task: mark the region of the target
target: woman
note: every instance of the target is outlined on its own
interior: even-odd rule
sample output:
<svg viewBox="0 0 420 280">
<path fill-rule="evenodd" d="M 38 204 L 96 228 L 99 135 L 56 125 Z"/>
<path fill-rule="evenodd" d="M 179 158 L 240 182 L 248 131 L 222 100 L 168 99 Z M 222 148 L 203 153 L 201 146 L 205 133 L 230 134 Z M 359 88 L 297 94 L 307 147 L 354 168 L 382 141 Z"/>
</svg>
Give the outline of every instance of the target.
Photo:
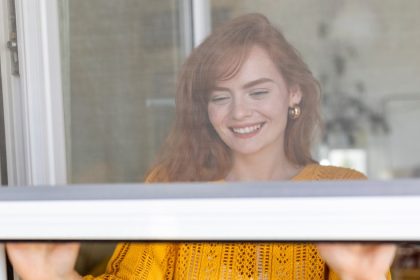
<svg viewBox="0 0 420 280">
<path fill-rule="evenodd" d="M 329 180 L 364 179 L 363 175 L 355 171 L 333 167 L 321 167 L 311 158 L 310 147 L 313 132 L 319 121 L 318 107 L 319 99 L 318 84 L 305 64 L 294 49 L 263 15 L 250 14 L 235 19 L 218 29 L 194 50 L 184 65 L 177 90 L 177 102 L 176 122 L 159 159 L 147 176 L 147 182 L 201 181 L 294 180 Z M 119 244 L 109 263 L 105 274 L 97 279 L 339 279 L 385 279 L 396 248 L 390 245 L 296 244 L 264 243 L 201 243 L 179 243 Z M 72 267 L 77 250 L 77 244 L 36 246 L 8 244 L 9 254 L 16 270 L 26 279 L 80 279 Z M 37 267 L 36 273 L 28 271 L 27 267 Z"/>
</svg>

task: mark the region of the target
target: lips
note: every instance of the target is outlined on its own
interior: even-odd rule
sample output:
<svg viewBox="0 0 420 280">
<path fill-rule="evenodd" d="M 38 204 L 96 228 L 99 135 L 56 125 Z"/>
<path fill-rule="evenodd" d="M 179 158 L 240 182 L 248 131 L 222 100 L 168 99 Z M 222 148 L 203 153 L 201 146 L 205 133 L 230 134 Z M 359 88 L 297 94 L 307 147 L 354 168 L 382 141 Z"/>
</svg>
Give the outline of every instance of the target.
<svg viewBox="0 0 420 280">
<path fill-rule="evenodd" d="M 250 125 L 238 127 L 230 127 L 230 130 L 234 133 L 238 135 L 251 135 L 255 134 L 262 128 L 265 123 L 260 123 L 258 124 Z"/>
</svg>

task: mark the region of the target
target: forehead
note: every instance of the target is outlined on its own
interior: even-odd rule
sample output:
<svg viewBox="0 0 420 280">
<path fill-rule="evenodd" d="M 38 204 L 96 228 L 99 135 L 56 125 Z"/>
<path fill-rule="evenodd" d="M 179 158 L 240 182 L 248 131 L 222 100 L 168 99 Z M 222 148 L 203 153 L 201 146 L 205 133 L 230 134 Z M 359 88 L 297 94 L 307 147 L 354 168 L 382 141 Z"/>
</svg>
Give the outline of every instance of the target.
<svg viewBox="0 0 420 280">
<path fill-rule="evenodd" d="M 228 76 L 226 75 L 215 82 L 216 86 L 221 86 L 231 84 L 233 83 L 238 84 L 245 84 L 250 81 L 259 79 L 263 78 L 267 78 L 275 81 L 280 79 L 283 80 L 282 76 L 275 64 L 267 52 L 267 51 L 260 47 L 255 46 L 250 49 L 247 55 L 240 64 L 236 65 L 236 69 L 235 73 Z"/>
</svg>

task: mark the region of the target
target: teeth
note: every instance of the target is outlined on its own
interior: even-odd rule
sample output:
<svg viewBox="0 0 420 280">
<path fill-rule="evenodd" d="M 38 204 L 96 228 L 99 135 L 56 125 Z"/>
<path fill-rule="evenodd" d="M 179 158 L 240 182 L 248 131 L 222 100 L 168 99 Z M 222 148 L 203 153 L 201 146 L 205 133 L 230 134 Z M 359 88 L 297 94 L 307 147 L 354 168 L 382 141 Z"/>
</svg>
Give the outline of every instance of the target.
<svg viewBox="0 0 420 280">
<path fill-rule="evenodd" d="M 232 129 L 235 133 L 242 134 L 246 134 L 254 132 L 260 128 L 261 128 L 261 124 L 256 125 L 247 127 L 239 128 L 232 128 Z"/>
</svg>

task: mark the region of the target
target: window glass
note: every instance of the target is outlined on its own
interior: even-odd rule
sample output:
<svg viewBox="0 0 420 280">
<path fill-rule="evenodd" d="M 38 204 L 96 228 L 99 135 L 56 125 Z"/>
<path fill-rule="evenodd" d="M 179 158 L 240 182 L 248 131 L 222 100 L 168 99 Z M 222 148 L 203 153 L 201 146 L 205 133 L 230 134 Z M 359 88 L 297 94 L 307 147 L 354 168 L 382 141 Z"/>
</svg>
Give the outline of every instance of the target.
<svg viewBox="0 0 420 280">
<path fill-rule="evenodd" d="M 68 177 L 68 182 L 73 184 L 84 183 L 142 182 L 145 172 L 153 160 L 170 127 L 174 112 L 174 96 L 175 82 L 178 68 L 184 57 L 186 48 L 182 26 L 180 22 L 182 11 L 177 1 L 129 0 L 122 1 L 104 0 L 58 0 L 59 6 L 63 83 L 64 94 Z M 82 274 L 100 274 L 104 271 L 106 263 L 114 248 L 115 243 L 89 242 L 83 243 L 77 264 L 78 271 Z"/>
<path fill-rule="evenodd" d="M 259 12 L 265 15 L 282 30 L 286 37 L 299 51 L 320 83 L 322 90 L 322 112 L 325 125 L 324 134 L 315 148 L 315 154 L 321 163 L 351 167 L 362 171 L 372 179 L 386 179 L 404 177 L 420 177 L 420 144 L 420 133 L 417 122 L 420 116 L 420 80 L 417 78 L 420 72 L 420 57 L 417 53 L 420 46 L 420 34 L 418 13 L 420 6 L 420 1 L 406 1 L 402 2 L 373 0 L 367 1 L 337 1 L 333 0 L 313 1 L 309 0 L 297 1 L 290 0 L 282 1 L 265 0 L 261 1 L 243 0 L 211 0 L 212 26 L 217 26 L 226 21 L 244 13 Z"/>
<path fill-rule="evenodd" d="M 304 0 L 300 1 L 286 0 L 282 1 L 268 0 L 259 1 L 245 0 L 211 0 L 213 27 L 244 13 L 259 12 L 265 15 L 282 30 L 286 37 L 299 51 L 320 83 L 322 91 L 322 111 L 325 131 L 314 149 L 314 153 L 321 164 L 349 167 L 362 171 L 371 179 L 420 178 L 420 133 L 418 122 L 420 115 L 420 57 L 418 53 L 420 46 L 420 21 L 418 14 L 420 7 L 420 1 L 397 2 L 392 0 L 346 1 L 325 0 L 319 1 Z M 392 272 L 395 279 L 412 279 L 420 277 L 420 250 L 418 245 L 404 244 L 398 249 Z"/>
<path fill-rule="evenodd" d="M 176 1 L 140 1 L 136 0 L 122 1 L 99 0 L 93 1 L 74 0 L 60 2 L 61 32 L 63 64 L 63 74 L 68 160 L 68 182 L 73 183 L 141 182 L 145 172 L 156 154 L 170 126 L 174 111 L 174 91 L 177 70 L 184 53 L 178 7 Z"/>
<path fill-rule="evenodd" d="M 420 2 L 415 0 L 400 2 L 389 0 L 352 1 L 272 0 L 255 1 L 249 0 L 211 0 L 211 28 L 245 13 L 259 12 L 265 15 L 282 30 L 286 37 L 300 52 L 320 83 L 323 92 L 322 111 L 325 123 L 324 131 L 314 149 L 314 155 L 321 163 L 350 167 L 365 172 L 371 179 L 384 179 L 404 177 L 420 177 L 420 145 L 420 132 L 417 128 L 417 120 L 420 116 L 420 81 L 417 77 L 420 72 L 420 58 L 417 54 L 420 47 L 420 34 L 418 14 Z M 127 0 L 123 1 L 101 0 L 57 0 L 60 4 L 63 79 L 69 183 L 141 182 L 170 128 L 174 115 L 174 97 L 177 73 L 189 47 L 185 40 L 184 27 L 181 23 L 186 21 L 180 1 Z M 86 245 L 78 264 L 81 271 L 100 272 L 106 262 L 94 258 L 113 250 L 88 256 L 103 249 L 102 244 L 92 244 L 89 250 Z M 407 261 L 397 261 L 398 269 L 417 263 L 415 247 L 399 251 Z"/>
</svg>

